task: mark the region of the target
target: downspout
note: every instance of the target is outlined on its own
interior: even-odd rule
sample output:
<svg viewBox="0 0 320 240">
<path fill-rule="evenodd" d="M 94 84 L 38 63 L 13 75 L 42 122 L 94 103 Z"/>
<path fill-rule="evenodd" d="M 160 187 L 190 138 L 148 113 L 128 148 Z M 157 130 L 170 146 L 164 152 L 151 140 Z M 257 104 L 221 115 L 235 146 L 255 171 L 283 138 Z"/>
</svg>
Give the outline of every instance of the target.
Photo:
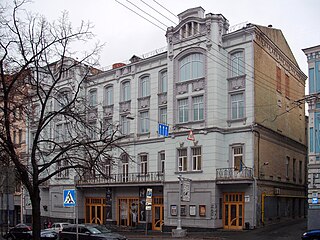
<svg viewBox="0 0 320 240">
<path fill-rule="evenodd" d="M 266 194 L 264 191 L 261 196 L 261 220 L 263 227 L 265 223 L 264 219 L 265 217 L 265 209 L 264 211 L 265 207 L 265 200 Z"/>
</svg>

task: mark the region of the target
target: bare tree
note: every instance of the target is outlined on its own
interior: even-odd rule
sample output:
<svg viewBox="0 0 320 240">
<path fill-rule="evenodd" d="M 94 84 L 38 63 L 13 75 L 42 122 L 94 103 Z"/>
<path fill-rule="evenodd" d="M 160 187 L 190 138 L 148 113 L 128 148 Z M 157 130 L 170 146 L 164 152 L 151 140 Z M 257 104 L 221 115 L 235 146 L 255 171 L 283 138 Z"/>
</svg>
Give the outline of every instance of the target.
<svg viewBox="0 0 320 240">
<path fill-rule="evenodd" d="M 81 58 L 77 52 L 71 52 L 75 42 L 85 43 L 94 39 L 91 24 L 82 22 L 78 28 L 73 28 L 65 12 L 57 22 L 50 23 L 42 16 L 27 13 L 23 9 L 25 2 L 16 0 L 9 16 L 8 7 L 1 7 L 0 12 L 0 106 L 1 110 L 0 117 L 0 152 L 8 156 L 12 165 L 17 170 L 17 175 L 29 193 L 32 206 L 33 239 L 40 239 L 40 230 L 41 226 L 40 217 L 40 186 L 55 176 L 71 172 L 78 174 L 89 171 L 103 172 L 100 168 L 104 161 L 111 158 L 110 153 L 115 148 L 122 150 L 118 143 L 121 136 L 118 132 L 117 128 L 102 122 L 93 124 L 88 121 L 88 114 L 99 115 L 94 107 L 87 105 L 85 90 L 86 77 L 100 71 L 94 67 L 101 45 L 95 43 L 90 52 L 84 52 Z M 21 154 L 21 145 L 16 144 L 13 134 L 16 121 L 24 124 L 27 130 L 26 135 L 27 147 L 25 155 Z"/>
</svg>

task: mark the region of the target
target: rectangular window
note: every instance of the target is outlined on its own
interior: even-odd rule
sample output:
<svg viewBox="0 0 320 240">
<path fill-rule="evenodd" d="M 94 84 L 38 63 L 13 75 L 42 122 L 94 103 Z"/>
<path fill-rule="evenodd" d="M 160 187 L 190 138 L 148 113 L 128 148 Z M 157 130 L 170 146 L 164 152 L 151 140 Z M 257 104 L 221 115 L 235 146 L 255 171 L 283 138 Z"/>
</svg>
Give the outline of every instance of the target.
<svg viewBox="0 0 320 240">
<path fill-rule="evenodd" d="M 277 66 L 276 69 L 276 81 L 277 81 L 276 83 L 277 91 L 281 92 L 281 68 Z"/>
<path fill-rule="evenodd" d="M 202 160 L 201 147 L 194 147 L 196 148 L 192 148 L 192 170 L 194 171 L 198 171 L 202 169 L 201 164 L 202 164 Z"/>
<path fill-rule="evenodd" d="M 164 174 L 165 170 L 165 152 L 163 151 L 164 152 L 160 152 L 159 155 L 159 167 L 160 173 Z"/>
<path fill-rule="evenodd" d="M 297 159 L 293 158 L 293 172 L 292 170 L 293 175 L 293 179 L 295 182 L 296 176 L 296 160 Z"/>
<path fill-rule="evenodd" d="M 57 177 L 60 178 L 69 178 L 69 169 L 64 170 L 60 171 L 62 172 L 58 172 Z M 60 160 L 62 161 L 58 161 L 57 164 L 57 169 L 58 171 L 63 168 L 68 166 L 68 162 L 65 160 Z"/>
<path fill-rule="evenodd" d="M 112 118 L 105 118 L 103 124 L 103 129 L 105 136 L 111 136 L 113 133 L 113 125 Z"/>
<path fill-rule="evenodd" d="M 204 118 L 204 113 L 203 100 L 203 96 L 196 96 L 198 97 L 193 97 L 193 120 L 196 121 L 203 120 Z"/>
<path fill-rule="evenodd" d="M 242 93 L 238 93 L 236 94 L 232 94 L 231 97 L 231 118 L 234 119 L 240 119 L 244 118 L 244 94 Z"/>
<path fill-rule="evenodd" d="M 289 75 L 285 74 L 285 95 L 288 99 L 290 96 L 290 89 L 289 91 L 290 87 L 289 84 L 290 86 Z"/>
<path fill-rule="evenodd" d="M 314 68 L 310 68 L 309 71 L 309 94 L 311 94 L 315 93 L 315 83 L 314 72 Z"/>
<path fill-rule="evenodd" d="M 178 149 L 178 171 L 181 172 L 183 171 L 187 171 L 187 149 Z"/>
<path fill-rule="evenodd" d="M 109 87 L 106 87 L 105 90 L 105 97 L 104 102 L 106 106 L 112 105 L 113 103 L 113 89 L 110 85 Z"/>
<path fill-rule="evenodd" d="M 299 180 L 301 183 L 302 179 L 302 161 L 299 161 Z"/>
<path fill-rule="evenodd" d="M 166 124 L 167 124 L 167 109 L 166 107 L 162 107 L 160 108 L 159 109 L 159 123 Z"/>
<path fill-rule="evenodd" d="M 17 135 L 16 137 L 17 134 L 15 130 L 13 132 L 13 143 L 16 144 L 17 142 L 17 138 L 16 140 Z"/>
<path fill-rule="evenodd" d="M 121 130 L 122 134 L 127 135 L 130 133 L 130 120 L 125 116 L 121 116 Z"/>
<path fill-rule="evenodd" d="M 188 99 L 180 99 L 182 100 L 178 100 L 178 109 L 179 123 L 184 123 L 188 122 Z"/>
<path fill-rule="evenodd" d="M 145 153 L 144 155 L 140 155 L 140 172 L 142 175 L 146 175 L 148 172 L 148 157 Z"/>
<path fill-rule="evenodd" d="M 22 129 L 19 129 L 19 144 L 23 143 L 22 142 Z"/>
<path fill-rule="evenodd" d="M 140 112 L 140 133 L 148 133 L 149 131 L 149 112 L 147 111 L 145 112 Z"/>
<path fill-rule="evenodd" d="M 89 139 L 93 140 L 97 139 L 97 131 L 96 124 L 90 124 L 89 129 Z"/>
<path fill-rule="evenodd" d="M 309 130 L 309 151 L 310 153 L 314 152 L 314 132 L 312 126 Z"/>
<path fill-rule="evenodd" d="M 111 175 L 112 166 L 111 159 L 107 158 L 105 160 L 105 170 L 104 174 L 108 177 L 112 176 Z"/>
<path fill-rule="evenodd" d="M 60 124 L 56 126 L 56 141 L 58 142 L 62 142 L 63 140 L 63 126 L 64 125 Z"/>
<path fill-rule="evenodd" d="M 289 169 L 290 159 L 287 155 L 286 160 L 286 177 L 289 178 Z"/>
<path fill-rule="evenodd" d="M 234 146 L 236 147 L 232 147 L 232 153 L 233 163 L 235 171 L 242 171 L 243 165 L 243 146 Z"/>
</svg>

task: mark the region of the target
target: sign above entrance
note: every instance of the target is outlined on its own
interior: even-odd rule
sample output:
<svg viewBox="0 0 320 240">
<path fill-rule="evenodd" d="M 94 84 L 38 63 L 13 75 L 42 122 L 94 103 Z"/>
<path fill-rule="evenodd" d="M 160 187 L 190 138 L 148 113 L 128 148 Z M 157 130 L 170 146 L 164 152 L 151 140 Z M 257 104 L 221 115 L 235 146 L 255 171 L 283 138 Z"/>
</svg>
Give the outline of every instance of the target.
<svg viewBox="0 0 320 240">
<path fill-rule="evenodd" d="M 67 190 L 63 190 L 63 200 L 64 198 L 63 206 L 66 207 L 72 207 L 76 206 L 76 199 L 75 190 L 73 189 L 65 189 Z"/>
</svg>

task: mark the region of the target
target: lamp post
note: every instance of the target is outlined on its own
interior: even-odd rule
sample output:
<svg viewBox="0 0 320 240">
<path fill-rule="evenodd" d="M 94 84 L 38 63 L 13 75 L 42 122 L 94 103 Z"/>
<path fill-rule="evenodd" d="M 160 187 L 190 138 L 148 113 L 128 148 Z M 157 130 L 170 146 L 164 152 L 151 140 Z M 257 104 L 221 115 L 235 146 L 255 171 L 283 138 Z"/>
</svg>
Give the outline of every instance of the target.
<svg viewBox="0 0 320 240">
<path fill-rule="evenodd" d="M 186 230 L 182 229 L 181 224 L 181 206 L 182 188 L 182 177 L 181 172 L 178 177 L 179 181 L 179 187 L 178 204 L 178 212 L 177 227 L 176 229 L 172 229 L 172 237 L 185 237 L 186 235 Z"/>
</svg>

